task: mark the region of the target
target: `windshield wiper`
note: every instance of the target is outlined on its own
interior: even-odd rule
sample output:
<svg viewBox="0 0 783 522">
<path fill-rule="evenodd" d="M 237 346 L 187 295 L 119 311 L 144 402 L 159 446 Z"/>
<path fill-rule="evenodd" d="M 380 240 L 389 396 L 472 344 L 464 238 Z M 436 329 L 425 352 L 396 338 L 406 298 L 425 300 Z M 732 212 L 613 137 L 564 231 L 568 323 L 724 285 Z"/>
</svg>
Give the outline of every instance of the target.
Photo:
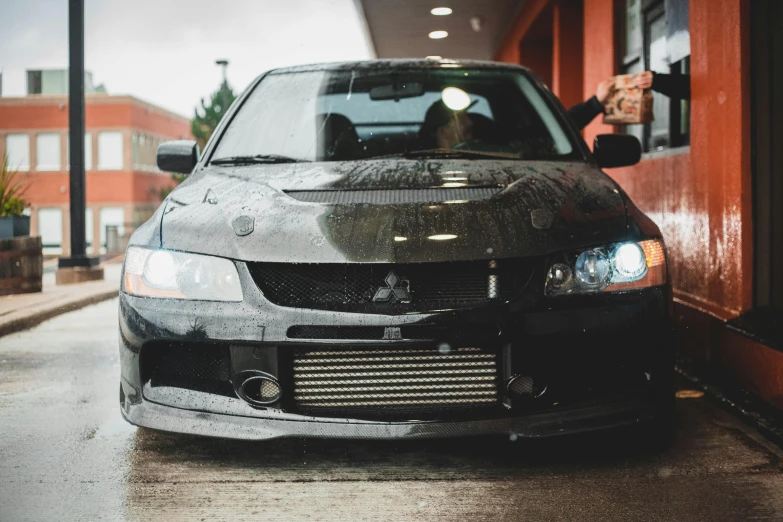
<svg viewBox="0 0 783 522">
<path fill-rule="evenodd" d="M 389 155 L 384 157 L 424 158 L 468 159 L 472 158 L 513 159 L 523 159 L 520 154 L 498 152 L 486 151 L 454 149 L 427 149 L 421 150 L 406 151 L 402 153 Z"/>
<path fill-rule="evenodd" d="M 215 159 L 210 162 L 211 164 L 220 165 L 231 165 L 254 164 L 287 163 L 304 162 L 309 161 L 280 155 L 270 154 L 263 154 L 265 155 L 242 156 L 234 156 Z"/>
</svg>

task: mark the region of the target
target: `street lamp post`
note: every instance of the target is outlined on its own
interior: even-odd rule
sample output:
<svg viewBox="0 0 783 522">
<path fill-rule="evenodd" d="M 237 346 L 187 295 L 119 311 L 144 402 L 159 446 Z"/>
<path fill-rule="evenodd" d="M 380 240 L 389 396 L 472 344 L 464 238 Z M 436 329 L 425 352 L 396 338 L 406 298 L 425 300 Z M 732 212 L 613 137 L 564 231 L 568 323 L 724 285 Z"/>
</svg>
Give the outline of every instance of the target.
<svg viewBox="0 0 783 522">
<path fill-rule="evenodd" d="M 225 114 L 225 112 L 228 108 L 228 95 L 227 72 L 228 60 L 223 59 L 219 59 L 214 63 L 222 67 L 222 76 L 223 80 L 221 86 L 222 99 L 221 114 Z"/>
<path fill-rule="evenodd" d="M 70 255 L 59 258 L 56 280 L 58 284 L 63 284 L 103 278 L 103 269 L 98 267 L 99 257 L 86 255 L 85 221 L 86 195 L 85 154 L 84 138 L 85 134 L 84 55 L 84 0 L 69 0 L 69 89 L 68 100 L 70 171 L 69 175 L 70 221 Z"/>
</svg>

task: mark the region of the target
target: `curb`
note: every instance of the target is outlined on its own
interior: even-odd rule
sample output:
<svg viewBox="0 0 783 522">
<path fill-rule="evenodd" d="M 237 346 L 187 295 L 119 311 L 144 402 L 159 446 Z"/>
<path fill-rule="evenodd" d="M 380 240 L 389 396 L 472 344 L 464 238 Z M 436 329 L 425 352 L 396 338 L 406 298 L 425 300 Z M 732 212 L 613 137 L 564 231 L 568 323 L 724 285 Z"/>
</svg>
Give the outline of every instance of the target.
<svg viewBox="0 0 783 522">
<path fill-rule="evenodd" d="M 681 356 L 677 359 L 676 372 L 701 391 L 721 408 L 737 417 L 757 430 L 772 443 L 783 449 L 783 418 L 778 410 L 750 392 L 736 384 L 732 379 L 720 374 L 704 364 L 700 364 Z"/>
<path fill-rule="evenodd" d="M 38 325 L 47 320 L 66 313 L 80 309 L 84 307 L 104 301 L 118 296 L 120 290 L 115 289 L 87 296 L 78 300 L 70 302 L 54 308 L 33 313 L 25 317 L 16 319 L 0 325 L 0 337 L 26 330 Z"/>
</svg>

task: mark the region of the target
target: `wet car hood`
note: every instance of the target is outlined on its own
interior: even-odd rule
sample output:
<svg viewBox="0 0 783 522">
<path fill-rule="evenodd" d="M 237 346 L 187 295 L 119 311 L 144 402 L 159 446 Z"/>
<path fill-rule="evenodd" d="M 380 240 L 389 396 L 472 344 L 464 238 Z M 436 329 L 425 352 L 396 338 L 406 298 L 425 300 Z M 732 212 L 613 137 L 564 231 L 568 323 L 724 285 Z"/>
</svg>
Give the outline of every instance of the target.
<svg viewBox="0 0 783 522">
<path fill-rule="evenodd" d="M 616 185 L 596 167 L 585 163 L 477 160 L 392 160 L 211 167 L 198 171 L 170 195 L 161 222 L 161 243 L 164 248 L 216 255 L 246 261 L 291 262 L 423 262 L 535 256 L 563 250 L 622 240 L 626 237 L 626 208 Z"/>
</svg>

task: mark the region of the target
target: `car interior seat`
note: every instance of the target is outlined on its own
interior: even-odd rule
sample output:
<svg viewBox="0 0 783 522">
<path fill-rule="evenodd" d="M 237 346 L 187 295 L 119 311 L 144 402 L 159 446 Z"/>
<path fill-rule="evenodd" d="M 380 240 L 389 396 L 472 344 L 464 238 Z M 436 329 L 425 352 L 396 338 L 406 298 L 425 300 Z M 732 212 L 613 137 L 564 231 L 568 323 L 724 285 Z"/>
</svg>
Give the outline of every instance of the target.
<svg viewBox="0 0 783 522">
<path fill-rule="evenodd" d="M 319 114 L 316 119 L 318 146 L 317 160 L 334 161 L 350 160 L 364 157 L 364 148 L 353 124 L 345 115 L 335 113 Z"/>
</svg>

